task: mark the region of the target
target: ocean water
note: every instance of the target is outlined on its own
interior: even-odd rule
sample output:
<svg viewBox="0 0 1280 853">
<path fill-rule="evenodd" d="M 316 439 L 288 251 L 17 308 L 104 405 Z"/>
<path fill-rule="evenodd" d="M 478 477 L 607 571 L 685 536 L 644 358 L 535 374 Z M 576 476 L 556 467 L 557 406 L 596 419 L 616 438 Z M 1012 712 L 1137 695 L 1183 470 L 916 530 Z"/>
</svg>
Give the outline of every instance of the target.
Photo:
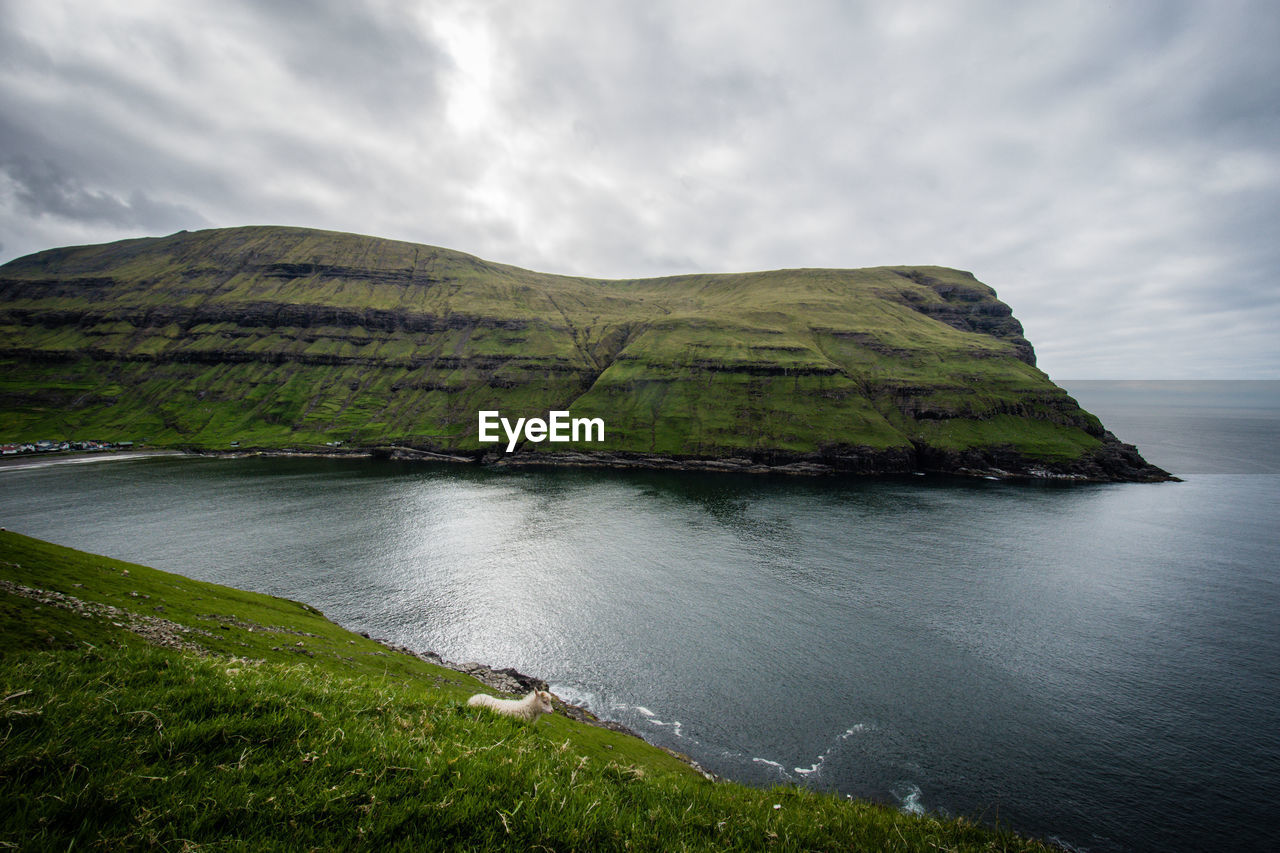
<svg viewBox="0 0 1280 853">
<path fill-rule="evenodd" d="M 812 479 L 676 473 L 551 470 L 513 472 L 369 461 L 158 458 L 71 464 L 29 463 L 0 468 L 0 525 L 42 538 L 206 579 L 308 601 L 344 625 L 458 661 L 477 660 L 541 675 L 560 693 L 698 760 L 716 773 L 758 784 L 802 784 L 921 811 L 966 815 L 1089 851 L 1272 849 L 1280 829 L 1280 486 L 1280 383 L 1063 383 L 1084 405 L 1182 483 L 1083 485 L 1014 483 L 941 477 Z"/>
</svg>

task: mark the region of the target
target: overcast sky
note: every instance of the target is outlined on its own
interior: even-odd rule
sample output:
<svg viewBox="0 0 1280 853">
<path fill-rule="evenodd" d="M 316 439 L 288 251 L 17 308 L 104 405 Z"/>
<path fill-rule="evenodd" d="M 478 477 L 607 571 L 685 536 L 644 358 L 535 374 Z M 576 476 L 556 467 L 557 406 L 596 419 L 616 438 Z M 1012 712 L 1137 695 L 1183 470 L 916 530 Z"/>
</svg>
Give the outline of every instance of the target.
<svg viewBox="0 0 1280 853">
<path fill-rule="evenodd" d="M 274 223 L 336 229 L 439 245 L 542 271 L 608 277 L 784 268 L 936 264 L 971 270 L 1010 303 L 1053 378 L 1280 378 L 1280 3 L 1221 0 L 1198 2 L 902 2 L 691 2 L 687 0 L 311 3 L 264 0 L 84 2 L 0 0 L 0 262 L 45 248 L 208 227 Z"/>
</svg>

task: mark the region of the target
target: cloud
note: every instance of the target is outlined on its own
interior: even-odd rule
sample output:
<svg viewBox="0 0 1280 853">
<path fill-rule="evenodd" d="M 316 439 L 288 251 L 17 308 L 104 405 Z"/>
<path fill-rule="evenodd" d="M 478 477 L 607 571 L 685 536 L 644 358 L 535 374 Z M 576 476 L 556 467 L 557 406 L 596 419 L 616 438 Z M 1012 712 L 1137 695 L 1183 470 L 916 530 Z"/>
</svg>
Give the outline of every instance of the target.
<svg viewBox="0 0 1280 853">
<path fill-rule="evenodd" d="M 1280 364 L 1274 225 L 1280 210 L 1280 18 L 1270 2 L 1136 2 L 1121 4 L 975 2 L 793 3 L 561 2 L 311 3 L 305 15 L 283 2 L 244 0 L 200 8 L 148 1 L 120 6 L 10 0 L 0 23 L 0 235 L 8 256 L 49 246 L 214 225 L 272 222 L 334 228 L 449 246 L 546 271 L 613 277 L 788 267 L 936 263 L 970 269 L 997 288 L 1023 321 L 1047 371 L 1059 376 L 1274 376 Z"/>
<path fill-rule="evenodd" d="M 436 110 L 443 97 L 440 74 L 452 65 L 450 58 L 430 34 L 428 23 L 418 19 L 411 4 L 387 2 L 354 4 L 341 0 L 308 3 L 305 11 L 289 0 L 264 0 L 241 3 L 233 24 L 224 35 L 234 35 L 238 44 L 273 50 L 280 60 L 280 72 L 290 83 L 290 90 L 317 98 L 322 104 L 351 118 L 397 126 L 419 114 Z M 220 16 L 214 24 L 226 22 Z"/>
<path fill-rule="evenodd" d="M 121 228 L 137 228 L 146 231 L 165 228 L 175 221 L 184 221 L 198 225 L 208 224 L 197 213 L 183 206 L 155 200 L 138 190 L 132 190 L 124 200 L 108 192 L 86 188 L 49 159 L 37 161 L 23 156 L 12 156 L 0 161 L 0 170 L 10 182 L 10 188 L 22 211 L 31 216 L 49 216 L 90 223 L 100 223 Z"/>
</svg>

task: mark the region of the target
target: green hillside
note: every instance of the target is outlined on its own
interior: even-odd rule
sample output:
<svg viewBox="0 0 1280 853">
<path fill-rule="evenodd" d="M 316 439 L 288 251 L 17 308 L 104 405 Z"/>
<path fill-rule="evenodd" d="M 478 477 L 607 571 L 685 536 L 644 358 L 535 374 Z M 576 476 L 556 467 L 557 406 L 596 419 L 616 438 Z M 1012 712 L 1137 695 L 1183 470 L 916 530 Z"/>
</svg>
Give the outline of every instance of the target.
<svg viewBox="0 0 1280 853">
<path fill-rule="evenodd" d="M 478 441 L 477 412 L 494 409 L 513 420 L 560 410 L 605 421 L 604 442 L 522 442 L 514 458 L 543 460 L 569 452 L 593 454 L 589 462 L 743 460 L 763 465 L 810 464 L 824 470 L 879 471 L 939 470 L 1074 475 L 1099 479 L 1159 479 L 1162 475 L 1103 431 L 1102 425 L 1034 366 L 1034 354 L 1009 308 L 971 274 L 944 268 L 805 269 L 634 280 L 598 280 L 537 273 L 434 247 L 340 233 L 278 227 L 243 227 L 45 251 L 0 266 L 0 440 L 79 439 L 144 440 L 153 446 L 286 448 L 397 446 L 505 460 L 501 447 Z"/>
<path fill-rule="evenodd" d="M 938 819 L 795 788 L 756 789 L 707 779 L 686 764 L 632 736 L 550 714 L 530 726 L 465 706 L 465 697 L 484 688 L 466 676 L 343 630 L 304 604 L 214 585 L 0 531 L 0 830 L 0 848 L 28 850 L 108 849 L 217 850 L 654 850 L 1047 851 L 1049 847 L 958 819 Z"/>
</svg>

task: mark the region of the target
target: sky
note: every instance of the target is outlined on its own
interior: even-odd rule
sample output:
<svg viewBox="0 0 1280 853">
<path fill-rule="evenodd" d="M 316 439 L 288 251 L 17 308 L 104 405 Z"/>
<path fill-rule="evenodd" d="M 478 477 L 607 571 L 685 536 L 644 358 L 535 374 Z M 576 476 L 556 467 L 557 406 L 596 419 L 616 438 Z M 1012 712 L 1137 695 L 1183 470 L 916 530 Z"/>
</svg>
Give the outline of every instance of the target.
<svg viewBox="0 0 1280 853">
<path fill-rule="evenodd" d="M 1280 379 L 1280 4 L 1271 2 L 939 0 L 742 2 L 493 0 L 477 2 L 223 0 L 219 2 L 0 0 L 0 263 L 45 248 L 225 226 L 275 224 L 334 229 L 443 246 L 543 272 L 613 278 L 788 268 L 934 264 L 970 270 L 1011 305 L 1051 378 Z"/>
</svg>

